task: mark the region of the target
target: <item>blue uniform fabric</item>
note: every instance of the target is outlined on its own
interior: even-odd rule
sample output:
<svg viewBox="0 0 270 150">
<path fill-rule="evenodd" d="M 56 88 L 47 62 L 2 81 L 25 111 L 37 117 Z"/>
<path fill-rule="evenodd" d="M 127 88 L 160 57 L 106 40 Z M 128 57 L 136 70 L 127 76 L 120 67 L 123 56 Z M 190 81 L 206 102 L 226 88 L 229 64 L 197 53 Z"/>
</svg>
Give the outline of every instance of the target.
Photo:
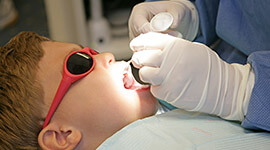
<svg viewBox="0 0 270 150">
<path fill-rule="evenodd" d="M 259 51 L 261 52 L 256 52 L 251 54 L 248 58 L 248 62 L 251 64 L 255 74 L 256 74 L 255 81 L 255 83 L 250 100 L 248 107 L 248 111 L 246 115 L 245 119 L 242 123 L 242 126 L 246 128 L 255 129 L 262 129 L 270 131 L 270 87 L 269 89 L 270 83 L 270 51 Z"/>
<path fill-rule="evenodd" d="M 269 40 L 270 30 L 269 31 L 270 23 L 269 15 L 270 9 L 270 1 L 260 0 L 221 0 L 220 2 L 218 14 L 217 19 L 216 31 L 218 36 L 231 45 L 238 49 L 245 54 L 249 55 L 253 52 L 257 51 L 270 50 L 270 44 Z"/>
<path fill-rule="evenodd" d="M 269 37 L 270 33 L 270 20 L 268 15 L 270 11 L 270 1 L 260 0 L 219 0 L 221 1 L 213 0 L 196 0 L 195 4 L 198 10 L 200 21 L 200 26 L 201 34 L 196 40 L 196 41 L 211 45 L 218 38 L 223 39 L 217 48 L 217 52 L 221 58 L 229 63 L 238 63 L 245 64 L 248 56 L 250 55 L 248 62 L 251 63 L 255 73 L 255 84 L 253 89 L 247 114 L 242 124 L 244 127 L 254 129 L 262 129 L 270 131 L 270 64 L 270 41 Z M 253 53 L 255 54 L 249 55 Z M 266 52 L 259 52 L 264 51 Z"/>
<path fill-rule="evenodd" d="M 269 26 L 270 28 L 270 20 L 268 14 L 270 11 L 270 1 L 260 0 L 206 0 L 197 0 L 194 2 L 199 13 L 200 21 L 200 27 L 201 33 L 195 41 L 201 42 L 207 45 L 211 45 L 218 37 L 225 41 L 221 47 L 219 47 L 217 52 L 221 58 L 230 63 L 239 63 L 243 64 L 246 63 L 247 56 L 256 51 L 261 51 L 270 50 L 270 44 L 268 36 L 270 33 Z M 225 42 L 228 46 L 224 46 Z M 229 47 L 232 46 L 233 48 Z"/>
<path fill-rule="evenodd" d="M 203 43 L 209 46 L 210 45 L 215 41 L 217 40 L 217 37 L 215 29 L 217 16 L 219 1 L 220 0 L 206 0 L 208 1 L 202 0 L 197 0 L 194 2 L 198 11 L 199 19 L 200 30 L 200 34 L 195 40 L 195 41 Z"/>
</svg>

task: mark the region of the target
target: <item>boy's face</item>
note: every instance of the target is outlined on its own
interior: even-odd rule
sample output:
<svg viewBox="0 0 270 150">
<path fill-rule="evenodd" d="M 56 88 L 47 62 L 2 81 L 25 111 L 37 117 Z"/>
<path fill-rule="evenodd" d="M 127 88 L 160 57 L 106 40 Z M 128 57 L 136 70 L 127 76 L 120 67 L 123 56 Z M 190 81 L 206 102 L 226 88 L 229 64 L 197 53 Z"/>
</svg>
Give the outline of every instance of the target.
<svg viewBox="0 0 270 150">
<path fill-rule="evenodd" d="M 152 95 L 149 90 L 149 88 L 141 90 L 131 90 L 124 87 L 123 79 L 126 66 L 126 63 L 122 62 L 115 62 L 113 55 L 109 53 L 103 53 L 94 56 L 96 64 L 92 72 L 91 72 L 85 77 L 73 83 L 63 98 L 54 115 L 50 122 L 51 123 L 56 122 L 67 123 L 71 124 L 75 127 L 77 127 L 84 133 L 84 137 L 88 137 L 95 136 L 98 140 L 95 144 L 99 144 L 106 138 L 128 124 L 138 119 L 153 115 L 157 109 L 157 100 Z M 46 108 L 47 108 L 43 115 L 45 117 L 51 104 L 61 80 L 62 76 L 63 64 L 66 57 L 71 51 L 83 49 L 77 44 L 48 41 L 50 42 L 42 42 L 42 48 L 44 49 L 45 53 L 39 64 L 40 68 L 38 74 L 44 89 L 44 95 Z"/>
</svg>

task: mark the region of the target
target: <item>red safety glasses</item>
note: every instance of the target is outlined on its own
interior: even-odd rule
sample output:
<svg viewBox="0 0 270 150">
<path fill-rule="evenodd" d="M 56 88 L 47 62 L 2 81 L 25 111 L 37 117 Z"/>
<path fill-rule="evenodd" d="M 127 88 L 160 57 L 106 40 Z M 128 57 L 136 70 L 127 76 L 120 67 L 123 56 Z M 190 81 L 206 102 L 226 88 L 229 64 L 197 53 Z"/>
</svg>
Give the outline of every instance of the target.
<svg viewBox="0 0 270 150">
<path fill-rule="evenodd" d="M 94 55 L 98 54 L 99 53 L 87 47 L 84 48 L 84 49 L 72 52 L 73 53 L 69 54 L 65 61 L 63 72 L 62 79 L 50 108 L 45 120 L 43 127 L 44 128 L 48 125 L 53 115 L 61 101 L 63 97 L 71 85 L 73 83 L 89 74 L 93 69 L 95 65 L 95 60 L 93 56 Z"/>
</svg>

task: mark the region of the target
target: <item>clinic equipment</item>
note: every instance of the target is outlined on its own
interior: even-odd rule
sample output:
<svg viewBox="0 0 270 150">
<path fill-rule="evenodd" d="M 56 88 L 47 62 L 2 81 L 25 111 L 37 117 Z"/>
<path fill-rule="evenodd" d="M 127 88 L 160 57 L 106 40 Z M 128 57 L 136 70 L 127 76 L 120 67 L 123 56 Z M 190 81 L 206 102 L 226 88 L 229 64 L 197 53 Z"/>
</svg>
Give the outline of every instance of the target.
<svg viewBox="0 0 270 150">
<path fill-rule="evenodd" d="M 75 43 L 85 46 L 90 46 L 91 48 L 99 50 L 99 52 L 109 52 L 114 55 L 116 60 L 125 60 L 129 59 L 132 55 L 132 51 L 128 50 L 129 49 L 128 45 L 129 41 L 127 23 L 130 11 L 130 8 L 118 8 L 106 16 L 104 14 L 103 5 L 101 0 L 86 0 L 90 3 L 95 3 L 90 6 L 89 10 L 92 11 L 88 19 L 85 12 L 85 2 L 78 0 L 45 0 L 48 23 L 50 38 L 54 40 L 59 41 Z M 119 22 L 122 25 L 123 22 L 127 26 L 120 26 Z M 89 32 L 94 34 L 89 34 Z"/>
<path fill-rule="evenodd" d="M 102 2 L 99 0 L 90 0 L 91 8 L 91 18 L 88 22 L 89 35 L 90 41 L 97 44 L 97 46 L 101 46 L 105 45 L 109 43 L 111 38 L 110 27 L 108 22 L 107 19 L 104 18 L 102 12 Z"/>
<path fill-rule="evenodd" d="M 95 60 L 93 56 L 98 54 L 99 53 L 87 47 L 84 48 L 84 49 L 72 52 L 66 59 L 65 62 L 63 70 L 63 74 L 61 82 L 59 86 L 56 94 L 49 110 L 43 125 L 44 129 L 49 123 L 54 113 L 61 101 L 63 97 L 71 85 L 73 83 L 89 74 L 93 69 L 95 65 Z"/>
</svg>

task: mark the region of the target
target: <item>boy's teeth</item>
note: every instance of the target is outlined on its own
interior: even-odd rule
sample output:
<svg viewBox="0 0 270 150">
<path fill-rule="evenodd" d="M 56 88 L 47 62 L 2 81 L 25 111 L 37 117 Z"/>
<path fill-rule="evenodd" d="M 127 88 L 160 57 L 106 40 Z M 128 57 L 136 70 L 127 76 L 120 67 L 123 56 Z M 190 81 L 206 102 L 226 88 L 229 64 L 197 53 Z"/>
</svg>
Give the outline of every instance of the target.
<svg viewBox="0 0 270 150">
<path fill-rule="evenodd" d="M 129 77 L 128 73 L 125 73 L 124 76 L 123 80 L 124 86 L 125 88 L 129 89 L 132 87 L 134 80 L 133 82 L 132 78 Z"/>
</svg>

